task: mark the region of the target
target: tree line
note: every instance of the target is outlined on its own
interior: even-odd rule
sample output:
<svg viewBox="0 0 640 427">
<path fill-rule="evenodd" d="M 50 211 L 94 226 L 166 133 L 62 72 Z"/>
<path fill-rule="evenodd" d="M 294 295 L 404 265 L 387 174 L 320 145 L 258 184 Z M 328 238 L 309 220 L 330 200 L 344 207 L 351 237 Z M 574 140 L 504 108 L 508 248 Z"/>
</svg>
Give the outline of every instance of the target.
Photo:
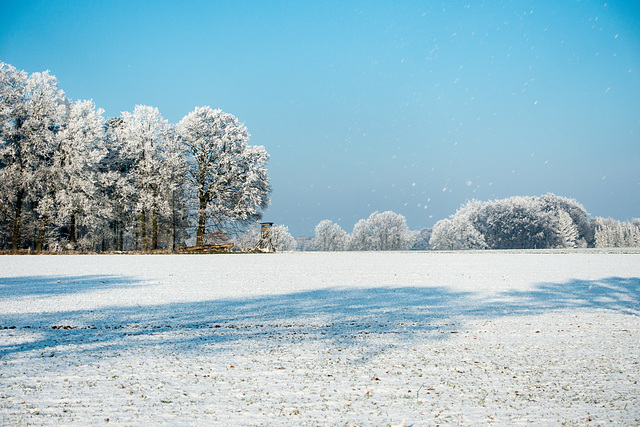
<svg viewBox="0 0 640 427">
<path fill-rule="evenodd" d="M 434 227 L 430 242 L 433 249 L 447 250 L 468 249 L 543 249 L 605 247 L 640 247 L 640 221 L 624 222 L 597 217 L 591 219 L 583 206 L 574 199 L 557 196 L 551 193 L 541 196 L 520 196 L 488 201 L 473 200 L 466 203 L 455 213 L 448 218 L 437 222 Z"/>
<path fill-rule="evenodd" d="M 337 224 L 329 220 L 323 220 L 315 228 L 315 236 L 303 249 L 307 250 L 330 251 L 343 251 L 347 250 L 362 251 L 385 251 L 414 249 L 425 236 L 423 232 L 409 230 L 406 219 L 403 215 L 390 211 L 380 212 L 376 211 L 367 218 L 359 220 L 354 226 L 352 233 L 347 233 Z M 419 249 L 426 249 L 424 245 Z"/>
<path fill-rule="evenodd" d="M 87 100 L 71 101 L 58 87 L 56 78 L 46 71 L 29 74 L 0 61 L 0 248 L 7 249 L 106 251 L 175 249 L 193 233 L 200 245 L 209 230 L 224 230 L 236 233 L 259 220 L 269 203 L 270 185 L 267 171 L 268 155 L 264 147 L 249 145 L 249 134 L 245 126 L 232 115 L 210 107 L 197 107 L 177 124 L 169 124 L 155 107 L 139 105 L 132 111 L 105 120 L 103 111 Z"/>
<path fill-rule="evenodd" d="M 640 218 L 636 218 L 631 221 L 620 221 L 609 218 L 602 218 L 598 217 L 593 219 L 594 227 L 594 246 L 603 248 L 624 247 L 640 247 Z"/>
<path fill-rule="evenodd" d="M 462 205 L 453 215 L 436 223 L 432 229 L 410 230 L 404 216 L 391 211 L 380 213 L 375 211 L 369 218 L 358 221 L 349 235 L 337 224 L 329 220 L 323 220 L 315 227 L 315 236 L 304 244 L 303 250 L 335 251 L 352 250 L 452 250 L 497 249 L 544 249 L 606 247 L 640 247 L 640 219 L 625 222 L 597 217 L 591 218 L 584 207 L 574 199 L 548 194 L 541 196 L 519 196 L 488 201 L 471 200 Z"/>
</svg>

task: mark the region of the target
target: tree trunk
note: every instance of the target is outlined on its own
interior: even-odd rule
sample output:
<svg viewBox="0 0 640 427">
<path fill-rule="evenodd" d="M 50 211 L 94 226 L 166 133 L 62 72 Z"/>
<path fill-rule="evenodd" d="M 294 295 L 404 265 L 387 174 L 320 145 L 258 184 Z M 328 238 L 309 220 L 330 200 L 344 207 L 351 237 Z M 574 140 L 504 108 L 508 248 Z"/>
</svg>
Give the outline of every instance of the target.
<svg viewBox="0 0 640 427">
<path fill-rule="evenodd" d="M 172 228 L 172 250 L 174 253 L 177 249 L 176 239 L 177 235 L 177 229 L 175 218 L 174 216 L 174 220 Z"/>
<path fill-rule="evenodd" d="M 203 243 L 203 237 L 205 233 L 206 223 L 206 206 L 207 204 L 206 197 L 200 195 L 200 203 L 199 218 L 197 230 L 196 246 L 201 246 Z"/>
<path fill-rule="evenodd" d="M 143 210 L 141 214 L 141 225 L 142 245 L 142 250 L 145 251 L 148 249 L 147 237 L 146 230 L 146 214 L 144 210 Z"/>
<path fill-rule="evenodd" d="M 172 193 L 171 203 L 172 215 L 171 231 L 172 245 L 172 251 L 175 252 L 177 248 L 176 241 L 177 231 L 176 233 L 177 223 L 177 216 L 175 208 L 176 203 L 175 202 L 175 193 Z"/>
<path fill-rule="evenodd" d="M 118 250 L 118 229 L 117 222 L 115 219 L 111 225 L 113 232 L 113 248 L 116 250 Z"/>
<path fill-rule="evenodd" d="M 69 238 L 71 248 L 73 251 L 76 247 L 76 217 L 75 213 L 71 213 L 70 217 Z"/>
<path fill-rule="evenodd" d="M 20 244 L 21 224 L 22 208 L 24 196 L 24 189 L 19 189 L 16 194 L 16 206 L 15 215 L 13 223 L 12 248 L 16 252 L 19 248 Z"/>
<path fill-rule="evenodd" d="M 124 249 L 124 222 L 122 221 L 118 221 L 118 249 L 121 251 L 125 250 Z"/>
<path fill-rule="evenodd" d="M 135 226 L 134 224 L 134 250 L 136 250 L 136 251 L 140 249 L 140 239 L 139 226 Z"/>
<path fill-rule="evenodd" d="M 158 249 L 158 214 L 157 209 L 155 206 L 152 211 L 152 248 L 153 250 Z"/>
<path fill-rule="evenodd" d="M 46 232 L 46 228 L 48 224 L 48 215 L 43 215 L 42 219 L 36 243 L 35 251 L 40 253 L 43 249 L 44 240 Z"/>
</svg>

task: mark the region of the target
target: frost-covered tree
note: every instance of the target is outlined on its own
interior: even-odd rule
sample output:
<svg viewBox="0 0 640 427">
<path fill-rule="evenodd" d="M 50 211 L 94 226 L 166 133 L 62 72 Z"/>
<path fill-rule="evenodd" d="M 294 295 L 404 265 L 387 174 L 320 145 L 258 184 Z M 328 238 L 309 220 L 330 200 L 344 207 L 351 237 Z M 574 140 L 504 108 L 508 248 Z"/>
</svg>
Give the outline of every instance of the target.
<svg viewBox="0 0 640 427">
<path fill-rule="evenodd" d="M 57 80 L 49 72 L 35 73 L 29 76 L 24 72 L 4 63 L 0 63 L 0 104 L 2 105 L 0 115 L 0 179 L 2 187 L 1 192 L 6 201 L 4 205 L 9 211 L 12 249 L 16 250 L 22 246 L 22 239 L 25 234 L 36 235 L 36 248 L 41 248 L 52 212 L 53 201 L 49 189 L 52 161 L 56 143 L 56 136 L 64 117 L 66 102 L 64 94 L 57 86 Z M 29 209 L 25 212 L 27 204 Z"/>
<path fill-rule="evenodd" d="M 374 250 L 406 250 L 411 246 L 412 234 L 407 226 L 405 217 L 392 211 L 386 211 L 381 213 L 377 212 L 372 213 L 367 221 L 370 223 L 372 248 Z"/>
<path fill-rule="evenodd" d="M 287 226 L 275 224 L 271 228 L 271 238 L 274 249 L 276 252 L 292 251 L 296 250 L 297 244 L 296 240 L 289 232 Z"/>
<path fill-rule="evenodd" d="M 187 157 L 183 145 L 180 141 L 174 127 L 168 133 L 164 145 L 164 163 L 161 173 L 161 182 L 160 193 L 168 208 L 164 217 L 164 221 L 167 225 L 167 239 L 170 243 L 171 250 L 176 250 L 179 244 L 183 244 L 187 237 L 187 229 L 189 225 L 188 216 L 188 195 L 186 175 L 188 170 Z"/>
<path fill-rule="evenodd" d="M 589 227 L 586 220 L 586 212 L 580 204 L 573 200 L 559 197 L 551 194 L 540 197 L 515 197 L 485 202 L 471 201 L 462 206 L 458 211 L 447 220 L 439 221 L 434 227 L 431 245 L 438 249 L 523 249 L 573 247 L 585 244 Z"/>
<path fill-rule="evenodd" d="M 269 202 L 270 185 L 266 167 L 269 158 L 263 146 L 252 146 L 248 145 L 249 135 L 245 126 L 234 116 L 208 107 L 197 108 L 182 119 L 178 125 L 179 135 L 189 154 L 187 178 L 190 189 L 194 194 L 197 201 L 195 209 L 197 220 L 196 245 L 202 244 L 202 238 L 208 226 L 222 230 L 235 230 L 260 219 Z"/>
<path fill-rule="evenodd" d="M 132 200 L 139 224 L 139 247 L 145 250 L 158 248 L 159 224 L 159 218 L 161 214 L 167 214 L 170 208 L 161 193 L 163 181 L 164 155 L 164 146 L 169 128 L 168 122 L 162 117 L 157 108 L 141 105 L 137 105 L 132 113 L 127 112 L 123 113 L 123 131 L 125 157 L 132 160 L 131 171 L 133 188 L 131 192 Z M 147 236 L 150 227 L 151 239 Z"/>
<path fill-rule="evenodd" d="M 187 239 L 188 222 L 186 180 L 187 166 L 184 148 L 173 127 L 164 120 L 156 108 L 145 106 L 136 106 L 133 113 L 124 112 L 121 117 L 107 119 L 104 133 L 106 154 L 100 162 L 99 186 L 102 197 L 103 210 L 107 213 L 103 232 L 104 238 L 103 247 L 119 250 L 141 249 L 145 250 L 162 248 L 174 250 Z"/>
<path fill-rule="evenodd" d="M 414 232 L 413 242 L 411 250 L 428 250 L 432 249 L 429 242 L 432 234 L 432 229 L 424 228 Z"/>
<path fill-rule="evenodd" d="M 467 218 L 462 217 L 453 219 L 444 219 L 437 222 L 433 229 L 430 240 L 430 246 L 436 250 L 452 250 L 475 249 L 485 249 L 487 246 L 483 236 L 473 225 Z"/>
<path fill-rule="evenodd" d="M 437 222 L 434 226 L 430 240 L 430 245 L 433 249 L 440 250 L 483 249 L 487 248 L 487 244 L 483 235 L 474 224 L 475 218 L 479 213 L 483 206 L 482 202 L 475 200 L 471 200 L 464 205 L 453 215 L 449 219 L 445 219 Z"/>
<path fill-rule="evenodd" d="M 103 142 L 104 126 L 103 110 L 95 108 L 93 101 L 77 101 L 69 106 L 63 126 L 57 136 L 58 143 L 54 155 L 52 170 L 52 185 L 56 214 L 56 224 L 63 229 L 56 237 L 67 241 L 70 249 L 75 249 L 78 242 L 78 237 L 82 237 L 82 248 L 87 249 L 93 246 L 96 237 L 100 232 L 105 214 L 100 203 L 101 196 L 98 184 L 99 164 L 105 154 Z"/>
<path fill-rule="evenodd" d="M 620 246 L 621 242 L 621 236 L 619 232 L 619 228 L 616 220 L 611 220 L 612 222 L 615 221 L 613 224 L 601 218 L 594 219 L 599 223 L 596 227 L 595 232 L 595 247 L 602 248 L 616 247 Z"/>
<path fill-rule="evenodd" d="M 595 246 L 599 248 L 628 247 L 640 247 L 640 223 L 637 219 L 630 222 L 622 222 L 609 218 L 602 218 L 598 217 L 593 220 L 595 224 Z"/>
<path fill-rule="evenodd" d="M 234 246 L 242 251 L 247 251 L 255 248 L 261 237 L 260 225 L 257 224 L 247 229 L 244 233 L 238 235 L 234 240 Z"/>
<path fill-rule="evenodd" d="M 46 234 L 51 224 L 51 219 L 55 213 L 53 209 L 55 193 L 55 188 L 51 185 L 56 181 L 53 173 L 54 159 L 58 142 L 57 137 L 63 123 L 68 101 L 63 91 L 57 88 L 57 79 L 46 71 L 42 73 L 36 72 L 29 77 L 27 84 L 27 90 L 31 97 L 29 101 L 30 118 L 25 125 L 31 129 L 28 133 L 38 166 L 33 171 L 33 179 L 30 184 L 30 190 L 33 197 L 34 210 L 37 214 L 38 230 L 35 249 L 38 251 L 43 249 Z"/>
<path fill-rule="evenodd" d="M 631 247 L 640 247 L 640 219 L 635 218 L 628 224 L 629 229 L 628 244 Z"/>
<path fill-rule="evenodd" d="M 570 221 L 575 227 L 575 231 L 577 235 L 575 242 L 567 241 L 564 234 L 568 231 L 567 227 L 572 228 L 569 223 L 569 219 L 565 217 L 563 226 L 565 230 L 560 230 L 562 244 L 567 244 L 567 247 L 586 247 L 589 242 L 593 242 L 594 236 L 594 229 L 589 219 L 589 215 L 584 206 L 574 199 L 559 196 L 550 193 L 540 197 L 541 209 L 548 212 L 559 221 L 561 227 L 560 220 L 564 213 L 570 217 Z"/>
<path fill-rule="evenodd" d="M 99 186 L 102 197 L 101 204 L 102 208 L 106 213 L 106 223 L 103 232 L 105 239 L 105 247 L 111 247 L 116 250 L 121 251 L 130 248 L 125 244 L 130 228 L 130 223 L 133 218 L 133 198 L 134 190 L 132 169 L 135 159 L 126 157 L 124 132 L 124 125 L 122 117 L 112 117 L 107 120 L 105 126 L 105 145 L 106 153 L 99 165 Z"/>
<path fill-rule="evenodd" d="M 26 86 L 28 78 L 28 74 L 0 61 L 0 195 L 2 211 L 2 234 L 12 241 L 13 250 L 17 250 L 20 245 L 23 205 L 29 185 L 26 179 L 29 173 L 27 169 L 29 165 L 28 158 L 29 149 L 26 143 L 23 126 L 28 118 L 28 95 Z"/>
<path fill-rule="evenodd" d="M 565 211 L 560 211 L 557 218 L 558 220 L 558 232 L 560 235 L 562 246 L 566 248 L 574 248 L 578 247 L 579 234 L 577 226 L 569 214 Z"/>
<path fill-rule="evenodd" d="M 367 251 L 372 249 L 372 233 L 371 226 L 368 220 L 364 219 L 360 219 L 354 226 L 354 227 L 349 240 L 349 246 L 351 250 L 360 251 Z"/>
<path fill-rule="evenodd" d="M 368 219 L 359 220 L 355 225 L 352 233 L 350 237 L 350 249 L 355 250 L 406 250 L 410 248 L 414 239 L 414 235 L 407 226 L 405 217 L 392 211 L 388 211 L 380 213 L 376 211 L 370 215 Z"/>
<path fill-rule="evenodd" d="M 295 251 L 297 247 L 297 242 L 289 232 L 287 226 L 275 224 L 270 227 L 270 232 L 271 242 L 274 250 L 278 252 L 291 251 Z M 248 229 L 233 240 L 235 247 L 243 251 L 253 250 L 261 239 L 261 228 L 260 224 L 256 224 Z"/>
<path fill-rule="evenodd" d="M 346 249 L 348 245 L 348 234 L 338 225 L 329 220 L 322 220 L 315 228 L 314 246 L 316 250 L 323 251 L 341 251 Z"/>
<path fill-rule="evenodd" d="M 506 199 L 491 201 L 477 205 L 477 209 L 469 212 L 469 218 L 474 227 L 483 236 L 488 247 L 492 249 L 531 249 L 555 247 L 560 243 L 555 227 L 553 214 L 542 210 L 536 198 L 516 196 Z"/>
<path fill-rule="evenodd" d="M 453 221 L 448 218 L 444 218 L 436 223 L 433 228 L 432 234 L 430 238 L 430 246 L 435 250 L 444 250 L 465 249 L 467 248 L 456 248 L 453 227 Z"/>
</svg>

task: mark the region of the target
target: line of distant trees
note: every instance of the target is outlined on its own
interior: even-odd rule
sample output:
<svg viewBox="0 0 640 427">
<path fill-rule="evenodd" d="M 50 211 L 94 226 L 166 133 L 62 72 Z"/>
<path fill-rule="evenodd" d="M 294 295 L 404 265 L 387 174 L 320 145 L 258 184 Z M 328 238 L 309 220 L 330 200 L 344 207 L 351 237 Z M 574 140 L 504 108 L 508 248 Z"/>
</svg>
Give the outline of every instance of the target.
<svg viewBox="0 0 640 427">
<path fill-rule="evenodd" d="M 474 200 L 468 202 L 449 218 L 442 220 L 435 224 L 431 241 L 434 249 L 531 249 L 587 247 L 593 240 L 593 230 L 589 222 L 587 212 L 581 204 L 574 200 L 550 194 L 539 197 L 513 197 L 485 202 Z"/>
<path fill-rule="evenodd" d="M 263 146 L 250 146 L 247 128 L 230 114 L 207 107 L 197 107 L 177 124 L 169 124 L 154 107 L 138 105 L 133 112 L 124 112 L 119 116 L 106 119 L 92 101 L 68 99 L 58 87 L 56 78 L 47 72 L 28 74 L 0 61 L 0 249 L 107 251 L 174 249 L 193 234 L 200 245 L 208 230 L 223 230 L 237 234 L 260 219 L 269 202 L 270 186 L 266 167 L 269 157 Z"/>
<path fill-rule="evenodd" d="M 584 207 L 574 199 L 557 196 L 553 194 L 547 194 L 540 197 L 530 196 L 520 196 L 483 202 L 475 200 L 469 201 L 447 219 L 440 220 L 435 224 L 430 242 L 433 249 L 538 249 L 561 248 L 612 247 L 640 247 L 640 221 L 624 222 L 596 217 L 591 219 Z"/>
<path fill-rule="evenodd" d="M 390 211 L 380 212 L 376 211 L 367 218 L 358 221 L 350 234 L 345 231 L 337 224 L 329 220 L 323 220 L 315 228 L 315 237 L 305 240 L 299 239 L 302 244 L 298 246 L 302 250 L 333 251 L 343 251 L 347 250 L 358 251 L 391 251 L 395 250 L 428 249 L 428 241 L 430 234 L 430 230 L 426 229 L 415 231 L 410 230 L 403 215 Z"/>
<path fill-rule="evenodd" d="M 315 227 L 315 237 L 302 242 L 302 250 L 336 251 L 351 250 L 462 250 L 485 249 L 544 249 L 605 247 L 640 247 L 640 219 L 625 222 L 597 217 L 591 219 L 584 207 L 576 200 L 549 194 L 541 196 L 519 196 L 489 201 L 470 200 L 450 217 L 437 222 L 432 229 L 413 231 L 408 228 L 405 217 L 392 211 L 380 213 L 375 211 L 369 218 L 357 221 L 351 234 L 346 233 L 340 226 L 329 220 L 323 220 Z"/>
<path fill-rule="evenodd" d="M 636 218 L 631 221 L 627 221 L 623 222 L 609 218 L 602 218 L 598 217 L 593 219 L 594 229 L 594 246 L 603 248 L 624 247 L 640 247 L 640 218 Z"/>
</svg>

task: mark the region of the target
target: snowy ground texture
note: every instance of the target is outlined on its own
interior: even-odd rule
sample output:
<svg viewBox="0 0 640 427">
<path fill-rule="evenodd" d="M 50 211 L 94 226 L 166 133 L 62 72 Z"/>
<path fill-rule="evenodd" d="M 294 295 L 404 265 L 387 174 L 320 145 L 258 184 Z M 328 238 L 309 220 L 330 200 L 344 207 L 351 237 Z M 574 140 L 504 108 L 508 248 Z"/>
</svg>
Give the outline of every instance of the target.
<svg viewBox="0 0 640 427">
<path fill-rule="evenodd" d="M 102 424 L 145 425 L 520 425 L 531 423 L 546 425 L 640 425 L 640 254 L 586 253 L 357 253 L 325 253 L 188 255 L 0 256 L 0 425 Z"/>
</svg>

